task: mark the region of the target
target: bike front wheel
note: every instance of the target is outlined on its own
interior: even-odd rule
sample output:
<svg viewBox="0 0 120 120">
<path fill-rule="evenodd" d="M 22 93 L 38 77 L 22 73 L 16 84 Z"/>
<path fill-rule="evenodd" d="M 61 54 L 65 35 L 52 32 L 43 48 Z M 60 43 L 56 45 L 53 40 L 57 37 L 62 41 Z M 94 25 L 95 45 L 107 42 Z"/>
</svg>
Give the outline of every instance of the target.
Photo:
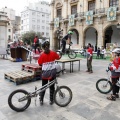
<svg viewBox="0 0 120 120">
<path fill-rule="evenodd" d="M 63 107 L 67 106 L 71 101 L 72 99 L 72 92 L 70 88 L 66 86 L 62 86 L 58 87 L 54 94 L 54 101 L 58 106 Z"/>
<path fill-rule="evenodd" d="M 96 82 L 96 86 L 97 90 L 101 93 L 106 94 L 110 92 L 111 92 L 112 88 L 112 84 L 109 80 L 108 82 L 108 79 L 100 79 Z"/>
<path fill-rule="evenodd" d="M 70 51 L 68 54 L 68 57 L 71 59 L 73 59 L 77 57 L 77 55 L 74 51 Z"/>
<path fill-rule="evenodd" d="M 14 91 L 9 95 L 8 100 L 8 104 L 12 110 L 16 111 L 17 112 L 21 112 L 27 109 L 29 106 L 31 102 L 31 98 L 29 98 L 27 97 L 29 93 L 26 91 L 22 89 L 19 89 Z"/>
</svg>

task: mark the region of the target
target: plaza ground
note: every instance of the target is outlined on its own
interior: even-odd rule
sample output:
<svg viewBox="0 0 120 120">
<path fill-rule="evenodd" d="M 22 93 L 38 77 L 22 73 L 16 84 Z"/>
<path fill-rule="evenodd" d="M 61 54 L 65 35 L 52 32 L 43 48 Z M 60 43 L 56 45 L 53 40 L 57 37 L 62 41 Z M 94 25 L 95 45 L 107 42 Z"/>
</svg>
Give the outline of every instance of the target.
<svg viewBox="0 0 120 120">
<path fill-rule="evenodd" d="M 4 73 L 19 70 L 21 70 L 21 65 L 24 63 L 30 63 L 28 62 L 12 62 L 9 60 L 0 59 L 0 107 L 0 120 L 23 120 L 21 119 L 28 120 L 119 120 L 120 118 L 120 113 L 119 115 L 120 107 L 120 98 L 115 101 L 110 101 L 105 98 L 112 93 L 106 95 L 99 93 L 96 89 L 96 81 L 101 78 L 106 78 L 107 76 L 106 71 L 105 71 L 110 61 L 106 60 L 98 60 L 94 59 L 93 62 L 93 74 L 90 74 L 86 72 L 86 59 L 82 58 L 80 71 L 78 71 L 78 64 L 76 61 L 74 64 L 74 72 L 72 73 L 69 72 L 69 64 L 70 63 L 66 64 L 66 72 L 65 74 L 58 77 L 58 81 L 59 85 L 65 85 L 70 87 L 73 93 L 73 98 L 71 102 L 68 106 L 63 108 L 58 106 L 55 104 L 51 106 L 50 104 L 49 106 L 49 90 L 47 90 L 45 95 L 44 104 L 43 106 L 40 106 L 39 101 L 39 99 L 37 99 L 37 106 L 35 106 L 33 97 L 31 104 L 29 108 L 23 112 L 18 113 L 10 109 L 8 105 L 8 97 L 10 93 L 14 90 L 19 89 L 24 89 L 31 92 L 34 91 L 34 87 L 37 86 L 37 87 L 41 87 L 41 81 L 32 82 L 16 86 L 14 83 L 4 79 Z"/>
</svg>

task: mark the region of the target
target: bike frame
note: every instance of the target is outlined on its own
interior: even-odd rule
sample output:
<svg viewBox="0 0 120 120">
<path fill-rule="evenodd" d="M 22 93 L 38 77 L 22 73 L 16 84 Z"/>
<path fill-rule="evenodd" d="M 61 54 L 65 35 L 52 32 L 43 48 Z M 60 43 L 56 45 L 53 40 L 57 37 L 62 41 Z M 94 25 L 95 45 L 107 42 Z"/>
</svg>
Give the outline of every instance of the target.
<svg viewBox="0 0 120 120">
<path fill-rule="evenodd" d="M 23 97 L 18 100 L 20 102 L 21 102 L 28 99 L 33 97 L 37 97 L 38 95 L 39 94 L 44 91 L 48 88 L 54 84 L 56 85 L 56 89 L 58 89 L 59 88 L 57 80 L 57 78 L 53 79 L 55 80 L 49 82 L 45 85 L 38 89 L 37 88 L 35 85 L 35 91 L 31 93 L 29 93 L 29 95 Z M 64 71 L 66 69 L 64 69 L 59 72 L 57 74 Z"/>
</svg>

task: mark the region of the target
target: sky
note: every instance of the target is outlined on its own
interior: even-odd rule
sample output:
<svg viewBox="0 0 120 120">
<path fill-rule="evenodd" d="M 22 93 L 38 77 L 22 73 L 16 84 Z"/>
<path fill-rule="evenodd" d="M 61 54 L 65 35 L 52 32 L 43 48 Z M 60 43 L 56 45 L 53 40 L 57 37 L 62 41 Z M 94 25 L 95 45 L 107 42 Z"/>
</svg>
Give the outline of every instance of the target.
<svg viewBox="0 0 120 120">
<path fill-rule="evenodd" d="M 17 12 L 15 12 L 16 16 L 19 15 L 20 17 L 21 13 L 20 15 L 21 12 L 28 3 L 31 2 L 31 3 L 41 1 L 39 0 L 0 0 L 0 9 L 5 7 L 6 5 L 7 8 L 11 8 Z M 49 4 L 51 0 L 43 0 L 49 2 Z"/>
</svg>

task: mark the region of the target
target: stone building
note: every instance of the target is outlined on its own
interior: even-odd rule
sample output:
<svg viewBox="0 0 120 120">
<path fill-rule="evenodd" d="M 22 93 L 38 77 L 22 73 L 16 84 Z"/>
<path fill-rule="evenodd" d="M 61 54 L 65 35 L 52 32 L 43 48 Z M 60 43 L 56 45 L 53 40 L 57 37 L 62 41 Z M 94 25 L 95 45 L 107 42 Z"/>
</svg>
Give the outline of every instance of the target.
<svg viewBox="0 0 120 120">
<path fill-rule="evenodd" d="M 7 47 L 7 23 L 8 25 L 7 13 L 2 11 L 0 11 L 0 47 L 5 47 L 3 48 Z"/>
<path fill-rule="evenodd" d="M 97 47 L 101 47 L 102 46 L 106 47 L 106 44 L 109 43 L 117 43 L 120 47 L 120 29 L 119 25 L 120 21 L 120 1 L 118 0 L 52 0 L 51 5 L 51 14 L 50 31 L 51 39 L 50 37 L 51 43 L 51 47 L 57 49 L 60 43 L 60 40 L 59 43 L 56 36 L 56 32 L 59 28 L 63 29 L 63 35 L 64 35 L 70 30 L 72 30 L 74 33 L 72 37 L 72 41 L 74 44 L 75 45 L 79 45 L 80 48 L 90 43 L 94 46 L 97 44 Z"/>
</svg>

